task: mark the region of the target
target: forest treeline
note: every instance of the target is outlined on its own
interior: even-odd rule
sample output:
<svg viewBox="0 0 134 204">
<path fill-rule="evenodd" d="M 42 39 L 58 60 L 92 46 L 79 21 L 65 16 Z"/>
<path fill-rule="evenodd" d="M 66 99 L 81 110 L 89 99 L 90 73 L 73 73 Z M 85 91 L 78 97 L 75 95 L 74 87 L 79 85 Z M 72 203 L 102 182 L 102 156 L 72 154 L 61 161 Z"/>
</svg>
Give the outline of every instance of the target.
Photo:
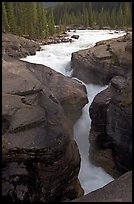
<svg viewBox="0 0 134 204">
<path fill-rule="evenodd" d="M 52 35 L 56 32 L 53 14 L 54 13 L 49 11 L 49 13 L 46 18 L 46 10 L 45 10 L 43 2 L 2 2 L 2 30 L 5 32 L 11 32 L 11 33 L 30 38 L 34 38 L 36 39 L 40 38 L 44 38 L 50 35 Z"/>
<path fill-rule="evenodd" d="M 108 26 L 112 28 L 126 28 L 132 26 L 132 2 L 67 2 L 61 3 L 61 2 L 57 5 L 51 8 L 45 8 L 44 2 L 2 2 L 2 31 L 7 32 L 34 39 L 45 38 L 54 34 L 62 31 L 68 26 L 79 26 L 92 27 L 96 26 L 103 27 Z"/>
<path fill-rule="evenodd" d="M 132 2 L 67 2 L 65 3 L 61 3 L 58 5 L 54 7 L 53 11 L 54 15 L 55 23 L 59 24 L 63 24 L 65 26 L 70 25 L 74 25 L 78 26 L 82 25 L 86 27 L 91 27 L 97 25 L 101 27 L 108 26 L 112 27 L 113 28 L 118 28 L 131 27 L 132 25 Z"/>
</svg>

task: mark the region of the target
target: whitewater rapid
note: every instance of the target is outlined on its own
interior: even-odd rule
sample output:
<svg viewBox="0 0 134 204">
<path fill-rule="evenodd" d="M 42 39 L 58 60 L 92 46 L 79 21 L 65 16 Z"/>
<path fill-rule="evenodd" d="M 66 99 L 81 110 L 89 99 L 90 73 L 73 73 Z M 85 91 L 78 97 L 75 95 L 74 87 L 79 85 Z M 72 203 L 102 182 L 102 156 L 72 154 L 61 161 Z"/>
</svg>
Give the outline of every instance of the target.
<svg viewBox="0 0 134 204">
<path fill-rule="evenodd" d="M 70 38 L 72 34 L 76 34 L 79 35 L 79 39 L 74 39 L 72 43 L 65 43 L 53 44 L 41 46 L 42 51 L 37 51 L 35 56 L 28 56 L 22 60 L 27 61 L 33 63 L 42 64 L 50 67 L 56 71 L 61 73 L 66 76 L 71 76 L 72 72 L 70 68 L 71 54 L 79 50 L 89 48 L 94 46 L 96 42 L 113 38 L 117 38 L 118 37 L 127 34 L 123 31 L 119 31 L 117 34 L 113 31 L 109 32 L 108 30 L 76 30 L 75 33 L 73 30 L 67 33 Z M 97 167 L 90 163 L 89 158 L 89 150 L 90 146 L 88 136 L 89 138 L 89 133 L 91 124 L 91 120 L 89 114 L 89 107 L 94 98 L 96 94 L 105 89 L 108 86 L 102 86 L 90 84 L 85 84 L 87 91 L 89 102 L 83 109 L 82 115 L 79 119 L 74 126 L 74 137 L 78 145 L 79 150 L 81 157 L 81 166 L 79 174 L 79 179 L 82 186 L 84 190 L 84 194 L 86 194 L 97 189 L 102 187 L 114 179 L 108 174 L 100 167 Z"/>
</svg>

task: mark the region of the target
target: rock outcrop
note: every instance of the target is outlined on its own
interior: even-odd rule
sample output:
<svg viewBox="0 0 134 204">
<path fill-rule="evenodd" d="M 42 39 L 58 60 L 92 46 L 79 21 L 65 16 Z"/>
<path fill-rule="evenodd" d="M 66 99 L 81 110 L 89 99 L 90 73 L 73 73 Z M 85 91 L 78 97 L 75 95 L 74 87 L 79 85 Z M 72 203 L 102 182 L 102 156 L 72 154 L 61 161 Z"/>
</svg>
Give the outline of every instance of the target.
<svg viewBox="0 0 134 204">
<path fill-rule="evenodd" d="M 81 197 L 81 198 L 71 201 L 72 202 L 132 202 L 132 171 L 130 171 L 121 176 L 117 179 L 116 179 L 103 187 L 92 192 L 86 195 Z"/>
<path fill-rule="evenodd" d="M 92 120 L 90 134 L 89 138 L 90 142 L 90 160 L 96 165 L 101 166 L 109 173 L 115 178 L 127 171 L 132 169 L 132 163 L 131 159 L 132 151 L 132 84 L 131 86 L 132 81 L 130 76 L 132 75 L 132 35 L 133 34 L 129 33 L 126 35 L 118 38 L 97 42 L 94 47 L 79 51 L 72 54 L 71 62 L 71 66 L 73 70 L 73 75 L 86 83 L 91 83 L 104 85 L 109 84 L 108 88 L 98 94 L 94 99 L 91 105 L 89 110 L 91 119 Z"/>
<path fill-rule="evenodd" d="M 98 165 L 102 166 L 106 171 L 114 177 L 116 177 L 132 169 L 132 163 L 131 159 L 132 155 L 132 82 L 131 78 L 126 79 L 122 77 L 117 76 L 117 77 L 112 78 L 111 82 L 108 87 L 108 88 L 97 94 L 92 103 L 89 109 L 91 120 L 92 118 L 90 134 L 89 136 L 90 144 L 90 157 L 91 161 Z"/>
<path fill-rule="evenodd" d="M 3 200 L 18 201 L 53 201 L 62 199 L 66 194 L 69 198 L 69 193 L 70 186 L 76 197 L 82 195 L 83 191 L 80 187 L 76 190 L 74 187 L 78 182 L 78 178 L 77 178 L 80 166 L 80 157 L 77 146 L 73 138 L 72 131 L 73 127 L 68 118 L 65 117 L 63 109 L 59 101 L 52 92 L 49 87 L 46 86 L 36 79 L 28 67 L 28 63 L 15 60 L 8 62 L 3 59 L 3 81 L 2 88 L 3 86 L 2 107 L 2 120 L 3 124 L 2 127 L 3 131 L 2 142 L 3 145 L 2 150 L 2 162 L 3 166 L 2 185 Z M 29 64 L 31 68 L 35 64 Z M 36 65 L 36 68 L 40 68 L 40 65 Z"/>
<path fill-rule="evenodd" d="M 26 57 L 28 55 L 33 55 L 37 52 L 36 51 L 40 50 L 40 46 L 39 43 L 36 42 L 32 40 L 27 39 L 23 37 L 20 37 L 16 35 L 10 34 L 2 34 L 2 58 L 4 59 L 8 59 L 8 57 L 17 58 L 15 59 Z"/>
<path fill-rule="evenodd" d="M 73 79 L 69 77 L 65 77 L 61 74 L 45 66 L 45 70 L 43 65 L 39 65 L 35 64 L 34 65 L 30 63 L 26 63 L 27 70 L 28 68 L 36 78 L 40 81 L 42 85 L 46 86 L 51 90 L 53 94 L 52 97 L 55 97 L 60 103 L 63 108 L 66 115 L 74 124 L 76 121 L 80 116 L 82 112 L 82 109 L 86 103 L 88 103 L 86 88 L 80 81 Z"/>
<path fill-rule="evenodd" d="M 24 57 L 25 55 L 21 49 L 19 54 L 19 43 L 14 36 L 11 40 L 15 39 L 15 49 L 12 48 L 14 41 L 9 43 L 4 41 L 3 47 L 2 78 L 2 195 L 3 201 L 18 202 L 22 201 L 35 202 L 33 201 L 43 202 L 58 201 L 77 198 L 83 195 L 83 190 L 80 185 L 78 178 L 78 175 L 80 167 L 80 157 L 77 145 L 73 137 L 73 123 L 80 115 L 82 107 L 88 102 L 84 85 L 77 81 L 70 78 L 67 78 L 61 74 L 57 73 L 48 67 L 21 61 L 16 58 L 20 57 Z M 30 54 L 29 47 L 25 50 Z M 74 113 L 78 113 L 77 116 L 73 117 Z"/>
<path fill-rule="evenodd" d="M 103 41 L 98 42 L 94 47 L 72 53 L 71 62 L 71 66 L 73 70 L 73 76 L 78 78 L 84 82 L 87 83 L 92 83 L 99 84 L 103 85 L 108 84 L 112 77 L 120 75 L 121 76 L 126 77 L 129 72 L 131 71 L 132 67 L 132 36 L 133 35 L 130 34 L 114 39 Z"/>
</svg>

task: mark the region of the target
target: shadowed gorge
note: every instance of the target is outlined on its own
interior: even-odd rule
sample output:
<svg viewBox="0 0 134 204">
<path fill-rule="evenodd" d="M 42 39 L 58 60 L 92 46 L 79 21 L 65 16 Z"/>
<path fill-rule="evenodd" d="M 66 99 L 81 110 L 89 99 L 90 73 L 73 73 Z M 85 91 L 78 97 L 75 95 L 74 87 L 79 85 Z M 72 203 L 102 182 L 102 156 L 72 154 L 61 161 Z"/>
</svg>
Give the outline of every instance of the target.
<svg viewBox="0 0 134 204">
<path fill-rule="evenodd" d="M 62 2 L 58 5 L 46 8 L 44 2 L 2 2 L 2 200 L 9 202 L 71 202 L 103 202 L 132 202 L 132 156 L 132 47 L 131 10 L 131 3 L 127 2 L 123 3 L 115 2 L 76 2 Z M 62 8 L 62 16 L 59 15 Z"/>
</svg>

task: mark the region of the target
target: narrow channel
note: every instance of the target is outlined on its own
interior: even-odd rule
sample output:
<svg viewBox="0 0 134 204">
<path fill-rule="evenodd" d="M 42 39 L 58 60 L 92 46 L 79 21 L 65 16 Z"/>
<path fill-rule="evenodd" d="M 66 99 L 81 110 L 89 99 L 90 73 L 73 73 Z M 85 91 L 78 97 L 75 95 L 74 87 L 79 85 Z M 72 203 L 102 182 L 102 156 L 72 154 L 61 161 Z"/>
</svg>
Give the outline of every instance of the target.
<svg viewBox="0 0 134 204">
<path fill-rule="evenodd" d="M 41 46 L 42 50 L 37 52 L 35 56 L 28 56 L 22 60 L 30 62 L 39 64 L 43 64 L 50 67 L 56 71 L 61 73 L 66 76 L 71 76 L 70 65 L 71 58 L 71 54 L 76 51 L 94 46 L 96 42 L 113 38 L 125 35 L 125 31 L 120 31 L 117 33 L 110 34 L 108 30 L 76 30 L 74 33 L 79 35 L 79 39 L 74 40 L 72 43 L 67 43 L 53 44 Z M 91 121 L 89 114 L 89 107 L 96 94 L 106 88 L 106 86 L 102 86 L 90 84 L 85 84 L 87 91 L 89 102 L 83 109 L 82 116 L 78 120 L 74 126 L 74 137 L 78 145 L 79 150 L 81 157 L 81 166 L 79 174 L 79 179 L 82 186 L 84 190 L 84 195 L 99 188 L 105 185 L 114 179 L 108 174 L 100 167 L 97 167 L 91 164 L 89 160 L 89 150 L 90 146 L 88 136 L 89 138 L 89 133 L 90 129 Z M 68 32 L 68 36 L 71 36 L 73 33 L 73 31 Z"/>
</svg>

